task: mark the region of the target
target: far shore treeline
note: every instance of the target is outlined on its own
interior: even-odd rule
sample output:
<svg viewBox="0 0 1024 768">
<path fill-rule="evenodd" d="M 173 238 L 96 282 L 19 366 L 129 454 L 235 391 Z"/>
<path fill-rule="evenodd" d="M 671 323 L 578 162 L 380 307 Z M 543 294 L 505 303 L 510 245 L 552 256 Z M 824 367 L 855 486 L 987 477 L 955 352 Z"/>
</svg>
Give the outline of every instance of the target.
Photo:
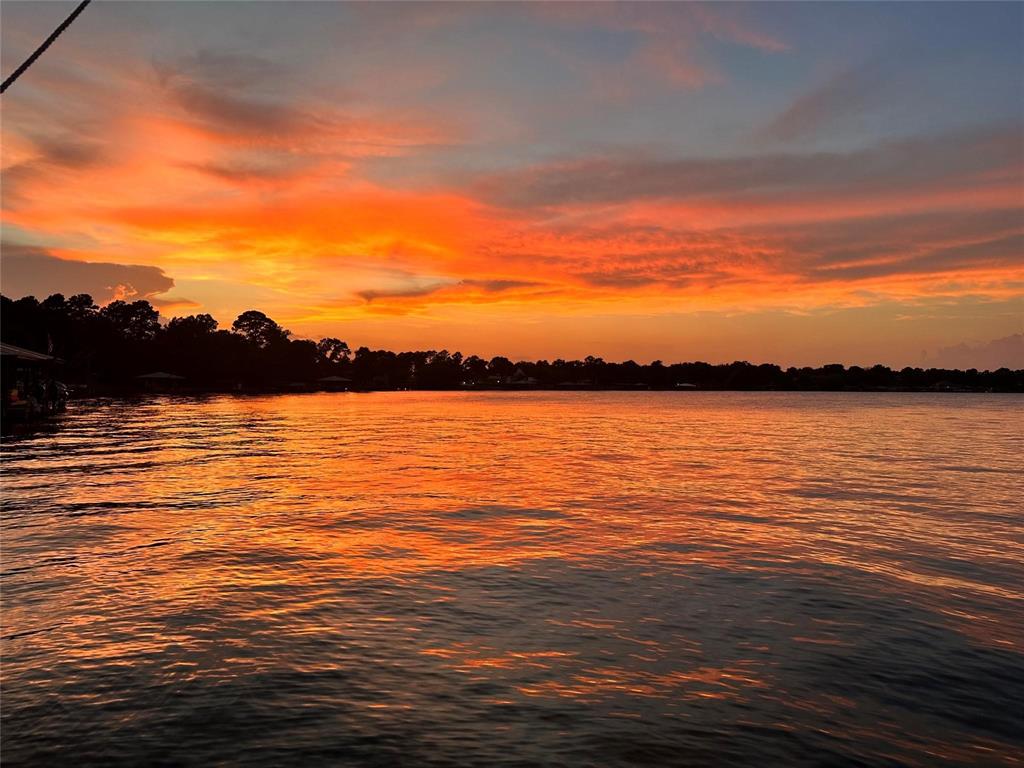
<svg viewBox="0 0 1024 768">
<path fill-rule="evenodd" d="M 119 394 L 140 388 L 143 376 L 159 372 L 184 377 L 175 381 L 186 391 L 265 391 L 326 388 L 381 389 L 535 388 L 552 389 L 871 390 L 1024 391 L 1024 370 L 1001 369 L 992 371 L 904 368 L 898 371 L 881 365 L 866 368 L 837 364 L 799 368 L 741 362 L 717 365 L 701 362 L 665 364 L 658 360 L 644 366 L 632 361 L 612 363 L 591 356 L 583 360 L 515 361 L 502 357 L 487 359 L 444 350 L 397 352 L 360 347 L 353 352 L 345 342 L 332 337 L 316 341 L 292 338 L 292 334 L 260 311 L 244 311 L 226 330 L 208 313 L 175 318 L 161 325 L 159 313 L 146 301 L 114 301 L 100 309 L 86 293 L 67 298 L 57 293 L 42 301 L 30 296 L 16 300 L 1 296 L 0 337 L 7 343 L 54 355 L 62 361 L 56 376 L 85 395 Z"/>
</svg>

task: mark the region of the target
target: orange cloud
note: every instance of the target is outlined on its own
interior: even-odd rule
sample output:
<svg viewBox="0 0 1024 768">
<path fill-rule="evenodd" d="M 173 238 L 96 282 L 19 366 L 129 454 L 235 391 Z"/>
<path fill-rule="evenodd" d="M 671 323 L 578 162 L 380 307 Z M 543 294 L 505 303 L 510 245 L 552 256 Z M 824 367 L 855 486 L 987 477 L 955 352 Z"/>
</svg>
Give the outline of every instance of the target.
<svg viewBox="0 0 1024 768">
<path fill-rule="evenodd" d="M 164 313 L 211 310 L 230 313 L 258 305 L 292 328 L 400 316 L 418 324 L 458 315 L 468 324 L 499 326 L 508 316 L 565 317 L 780 308 L 800 312 L 946 297 L 1000 300 L 1021 296 L 1024 279 L 1024 156 L 1018 123 L 998 123 L 829 151 L 680 154 L 650 146 L 593 149 L 551 157 L 531 146 L 494 151 L 495 135 L 475 135 L 463 113 L 430 98 L 409 98 L 400 108 L 386 98 L 384 74 L 338 88 L 255 53 L 199 51 L 116 66 L 71 45 L 81 67 L 41 64 L 25 97 L 3 106 L 3 220 L 10 243 L 44 243 L 63 275 L 89 275 L 88 290 L 152 297 Z M 617 5 L 512 7 L 502 12 L 546 19 L 564 29 L 586 24 L 626 34 L 619 58 L 575 64 L 607 85 L 626 72 L 627 89 L 649 77 L 694 89 L 725 79 L 700 45 L 710 37 L 759 55 L 789 51 L 788 43 L 758 30 L 727 7 Z M 797 138 L 844 117 L 845 95 L 867 100 L 878 78 L 853 72 L 796 101 L 766 131 L 780 139 Z M 410 11 L 409 28 L 418 33 L 458 23 L 462 12 L 437 6 Z M 431 69 L 421 78 L 402 79 L 402 92 L 444 87 L 452 68 Z M 563 104 L 537 104 L 568 120 L 578 105 L 570 98 Z M 41 269 L 30 290 L 42 294 L 59 276 Z M 562 57 L 584 59 L 596 49 L 584 46 Z M 383 25 L 382 12 L 360 7 L 359 13 Z"/>
</svg>

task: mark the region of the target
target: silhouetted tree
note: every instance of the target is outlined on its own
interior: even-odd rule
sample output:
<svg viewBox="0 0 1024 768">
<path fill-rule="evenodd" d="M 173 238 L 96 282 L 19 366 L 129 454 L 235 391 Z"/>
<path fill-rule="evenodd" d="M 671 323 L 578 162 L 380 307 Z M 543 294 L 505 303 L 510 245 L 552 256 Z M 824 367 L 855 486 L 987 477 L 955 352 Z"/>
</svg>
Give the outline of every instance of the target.
<svg viewBox="0 0 1024 768">
<path fill-rule="evenodd" d="M 140 300 L 129 303 L 119 300 L 109 304 L 101 310 L 100 314 L 111 322 L 114 328 L 122 334 L 125 338 L 137 341 L 144 341 L 152 339 L 160 329 L 159 320 L 159 313 L 146 301 Z"/>
<path fill-rule="evenodd" d="M 465 378 L 470 382 L 475 383 L 480 382 L 485 380 L 487 376 L 487 362 L 475 355 L 471 355 L 464 360 L 462 365 Z"/>
<path fill-rule="evenodd" d="M 322 360 L 332 363 L 343 362 L 347 361 L 351 355 L 351 351 L 347 343 L 336 338 L 322 338 L 317 344 L 317 351 Z"/>
<path fill-rule="evenodd" d="M 72 296 L 67 302 L 67 310 L 70 316 L 76 319 L 80 319 L 94 315 L 99 312 L 99 308 L 94 302 L 91 296 L 83 293 Z"/>
<path fill-rule="evenodd" d="M 342 373 L 364 388 L 403 388 L 446 389 L 469 385 L 480 387 L 506 386 L 514 375 L 516 386 L 571 387 L 605 387 L 671 389 L 684 382 L 705 389 L 783 389 L 808 390 L 873 389 L 902 390 L 907 389 L 1024 391 L 1024 371 L 962 371 L 906 367 L 896 372 L 882 364 L 866 368 L 836 364 L 782 370 L 779 366 L 738 361 L 725 365 L 694 362 L 667 365 L 657 360 L 645 366 L 631 360 L 612 364 L 592 355 L 584 360 L 529 361 L 495 357 L 489 361 L 444 350 L 393 352 L 360 346 L 352 357 L 348 345 L 336 338 L 291 340 L 289 332 L 255 309 L 238 316 L 230 331 L 218 329 L 217 320 L 207 314 L 173 318 L 161 328 L 157 311 L 146 301 L 115 301 L 100 310 L 89 295 L 51 295 L 41 302 L 30 296 L 15 301 L 0 295 L 0 329 L 3 341 L 43 352 L 50 350 L 64 361 L 61 374 L 68 382 L 88 386 L 99 392 L 129 388 L 138 374 L 158 370 L 181 374 L 197 389 L 280 388 L 296 382 L 309 382 L 329 373 Z"/>
<path fill-rule="evenodd" d="M 218 323 L 210 314 L 200 314 L 184 317 L 175 317 L 170 320 L 165 329 L 168 334 L 180 337 L 184 339 L 193 338 L 199 338 L 210 335 L 217 330 Z"/>
<path fill-rule="evenodd" d="M 509 377 L 514 373 L 515 367 L 513 363 L 507 358 L 498 356 L 491 359 L 488 365 L 488 370 L 489 374 L 505 378 Z"/>
<path fill-rule="evenodd" d="M 271 345 L 285 342 L 292 333 L 284 329 L 262 312 L 255 310 L 248 310 L 237 317 L 232 326 L 232 330 L 242 335 L 252 343 L 261 348 L 265 348 Z"/>
</svg>

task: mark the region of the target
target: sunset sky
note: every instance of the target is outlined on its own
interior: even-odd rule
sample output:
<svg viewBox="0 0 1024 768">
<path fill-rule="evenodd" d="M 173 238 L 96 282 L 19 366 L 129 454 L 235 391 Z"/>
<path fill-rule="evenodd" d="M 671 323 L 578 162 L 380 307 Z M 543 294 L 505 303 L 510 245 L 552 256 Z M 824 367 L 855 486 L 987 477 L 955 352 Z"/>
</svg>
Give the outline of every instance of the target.
<svg viewBox="0 0 1024 768">
<path fill-rule="evenodd" d="M 95 1 L 2 99 L 3 293 L 9 295 L 90 292 L 100 304 L 119 297 L 148 298 L 165 317 L 209 311 L 226 327 L 241 310 L 258 307 L 301 337 L 339 336 L 350 344 L 537 358 L 576 357 L 765 362 L 1024 367 L 1024 4 L 383 4 Z M 2 2 L 2 71 L 5 78 L 67 15 L 74 4 Z"/>
</svg>

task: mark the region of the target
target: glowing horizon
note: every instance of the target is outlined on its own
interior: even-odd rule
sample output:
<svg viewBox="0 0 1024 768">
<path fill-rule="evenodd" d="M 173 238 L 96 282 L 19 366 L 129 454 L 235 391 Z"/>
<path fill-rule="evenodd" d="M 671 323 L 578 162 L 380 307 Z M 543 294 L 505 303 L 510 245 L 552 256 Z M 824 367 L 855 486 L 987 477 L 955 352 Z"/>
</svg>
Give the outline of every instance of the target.
<svg viewBox="0 0 1024 768">
<path fill-rule="evenodd" d="M 447 349 L 530 358 L 582 357 L 759 362 L 1024 366 L 1024 5 L 296 4 L 222 3 L 95 3 L 3 98 L 3 293 L 91 292 L 101 304 L 118 297 L 147 298 L 166 316 L 210 312 L 225 326 L 245 309 L 258 308 L 302 337 L 337 336 L 356 346 Z M 5 76 L 66 16 L 72 4 L 4 2 L 2 70 Z"/>
</svg>

